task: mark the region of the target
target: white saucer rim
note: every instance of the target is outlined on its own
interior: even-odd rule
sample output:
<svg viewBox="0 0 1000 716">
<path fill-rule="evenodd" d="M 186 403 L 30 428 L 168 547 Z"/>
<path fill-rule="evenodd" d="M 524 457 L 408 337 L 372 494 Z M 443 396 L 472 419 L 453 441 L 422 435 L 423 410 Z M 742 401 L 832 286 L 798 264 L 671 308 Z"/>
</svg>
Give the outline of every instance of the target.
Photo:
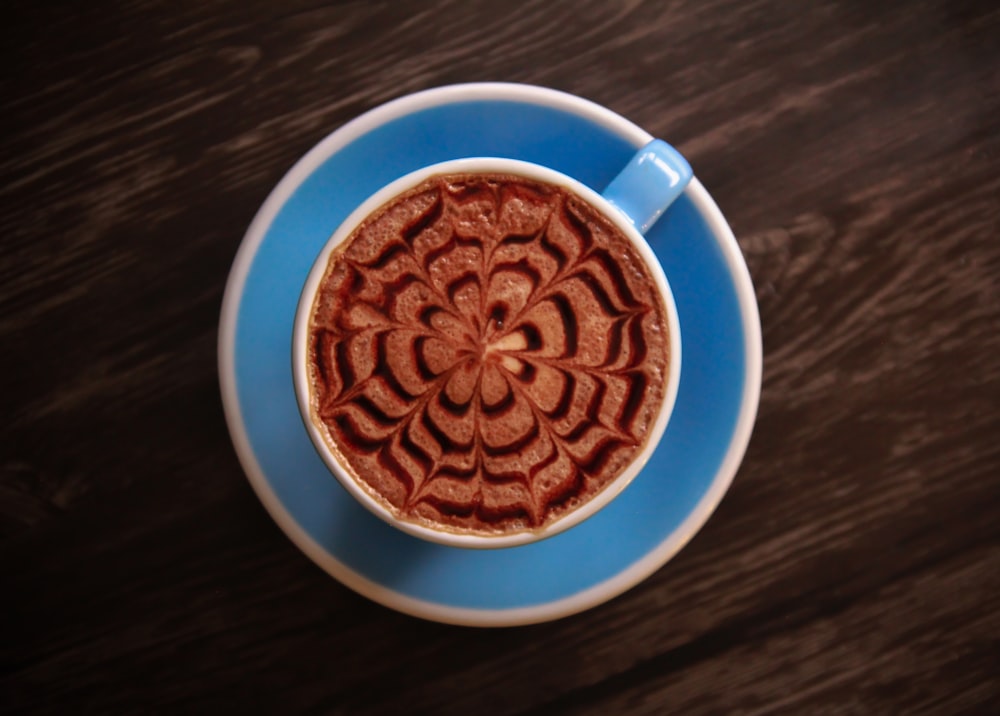
<svg viewBox="0 0 1000 716">
<path fill-rule="evenodd" d="M 748 446 L 759 403 L 762 374 L 762 341 L 759 313 L 749 272 L 735 237 L 716 204 L 696 177 L 684 191 L 718 240 L 736 290 L 744 332 L 745 373 L 740 412 L 726 454 L 707 491 L 681 524 L 664 540 L 638 560 L 610 578 L 570 596 L 530 606 L 501 609 L 482 609 L 444 605 L 403 595 L 361 575 L 332 556 L 299 525 L 274 492 L 255 455 L 244 425 L 239 400 L 235 370 L 236 323 L 247 276 L 270 225 L 297 188 L 329 157 L 369 131 L 401 117 L 435 106 L 481 100 L 512 101 L 551 107 L 596 121 L 639 148 L 654 137 L 611 110 L 579 97 L 548 88 L 511 83 L 466 83 L 435 88 L 402 97 L 372 109 L 331 133 L 304 155 L 281 179 L 259 209 L 240 244 L 227 281 L 221 309 L 218 345 L 220 385 L 226 422 L 240 462 L 254 491 L 272 518 L 299 549 L 341 583 L 369 599 L 411 616 L 457 625 L 489 627 L 526 625 L 562 618 L 594 607 L 622 594 L 651 575 L 683 548 L 711 516 L 730 486 Z"/>
</svg>

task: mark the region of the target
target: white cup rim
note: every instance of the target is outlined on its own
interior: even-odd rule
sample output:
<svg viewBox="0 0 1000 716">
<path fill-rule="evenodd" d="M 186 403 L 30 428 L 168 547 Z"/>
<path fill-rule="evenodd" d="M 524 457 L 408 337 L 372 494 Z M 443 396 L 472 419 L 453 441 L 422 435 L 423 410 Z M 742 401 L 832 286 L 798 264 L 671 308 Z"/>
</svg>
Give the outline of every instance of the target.
<svg viewBox="0 0 1000 716">
<path fill-rule="evenodd" d="M 560 533 L 584 521 L 612 502 L 640 473 L 660 442 L 675 404 L 680 380 L 682 349 L 678 314 L 672 292 L 659 260 L 644 238 L 624 214 L 593 189 L 562 172 L 526 161 L 495 157 L 476 157 L 445 161 L 417 169 L 383 187 L 359 205 L 340 225 L 327 241 L 313 263 L 297 304 L 292 341 L 293 379 L 299 411 L 311 441 L 330 472 L 359 503 L 382 520 L 410 535 L 435 543 L 456 547 L 482 549 L 513 547 L 533 543 Z M 641 450 L 619 475 L 587 502 L 539 529 L 493 535 L 453 532 L 398 518 L 355 479 L 341 463 L 313 419 L 308 362 L 308 331 L 314 297 L 325 274 L 330 256 L 350 235 L 362 221 L 392 199 L 435 175 L 476 173 L 511 174 L 565 187 L 598 209 L 627 236 L 646 264 L 659 290 L 666 311 L 670 351 L 666 389 L 660 409 Z"/>
</svg>

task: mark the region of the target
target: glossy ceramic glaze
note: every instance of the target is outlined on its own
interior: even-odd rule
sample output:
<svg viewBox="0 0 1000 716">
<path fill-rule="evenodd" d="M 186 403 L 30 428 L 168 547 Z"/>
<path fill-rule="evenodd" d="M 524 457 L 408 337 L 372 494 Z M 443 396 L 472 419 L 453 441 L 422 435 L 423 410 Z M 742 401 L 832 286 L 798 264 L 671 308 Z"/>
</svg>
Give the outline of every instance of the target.
<svg viewBox="0 0 1000 716">
<path fill-rule="evenodd" d="M 220 330 L 220 376 L 230 432 L 248 477 L 267 509 L 292 540 L 318 564 L 349 587 L 392 608 L 429 619 L 482 626 L 522 624 L 552 619 L 592 607 L 630 588 L 664 564 L 704 524 L 728 488 L 748 444 L 759 397 L 761 369 L 760 324 L 749 275 L 731 231 L 709 195 L 695 178 L 647 235 L 672 287 L 684 342 L 684 367 L 670 424 L 644 470 L 614 502 L 578 527 L 541 542 L 508 549 L 477 551 L 432 544 L 400 532 L 365 510 L 334 480 L 314 448 L 299 415 L 292 378 L 292 330 L 299 294 L 313 262 L 339 224 L 374 191 L 411 171 L 441 161 L 472 156 L 511 157 L 551 167 L 601 191 L 651 136 L 612 112 L 576 97 L 541 88 L 503 84 L 449 86 L 406 97 L 373 110 L 324 139 L 290 171 L 263 205 L 244 239 L 227 286 Z"/>
</svg>

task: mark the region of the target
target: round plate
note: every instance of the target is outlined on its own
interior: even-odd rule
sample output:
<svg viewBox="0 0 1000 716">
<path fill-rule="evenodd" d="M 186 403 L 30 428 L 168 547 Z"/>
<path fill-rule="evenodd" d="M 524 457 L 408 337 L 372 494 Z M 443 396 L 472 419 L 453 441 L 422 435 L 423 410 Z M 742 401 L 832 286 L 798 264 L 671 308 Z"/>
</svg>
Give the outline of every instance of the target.
<svg viewBox="0 0 1000 716">
<path fill-rule="evenodd" d="M 652 136 L 609 110 L 574 96 L 531 86 L 490 83 L 452 86 L 415 94 L 379 107 L 332 133 L 294 166 L 263 204 L 241 244 L 225 291 L 219 337 L 220 378 L 226 418 L 241 463 L 266 509 L 298 547 L 343 584 L 378 602 L 408 614 L 449 623 L 484 626 L 528 624 L 562 617 L 598 605 L 640 582 L 670 559 L 707 520 L 730 484 L 746 448 L 757 409 L 762 374 L 759 316 L 749 275 L 735 239 L 712 199 L 696 179 L 646 236 L 668 276 L 677 303 L 685 354 L 678 396 L 667 431 L 646 467 L 623 494 L 592 518 L 562 534 L 532 545 L 496 550 L 468 550 L 427 543 L 391 527 L 357 504 L 330 474 L 309 439 L 298 410 L 292 380 L 291 355 L 293 318 L 301 289 L 317 255 L 343 219 L 377 189 L 422 166 L 468 156 L 510 157 L 552 167 L 600 191 Z"/>
</svg>

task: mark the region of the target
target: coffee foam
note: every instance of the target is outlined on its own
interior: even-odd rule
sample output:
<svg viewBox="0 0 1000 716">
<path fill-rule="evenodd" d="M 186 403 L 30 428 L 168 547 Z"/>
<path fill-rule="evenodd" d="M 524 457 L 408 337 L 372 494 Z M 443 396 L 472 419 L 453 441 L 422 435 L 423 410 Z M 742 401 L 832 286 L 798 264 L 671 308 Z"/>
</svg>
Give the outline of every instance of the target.
<svg viewBox="0 0 1000 716">
<path fill-rule="evenodd" d="M 312 308 L 309 352 L 313 418 L 357 481 L 400 518 L 455 532 L 493 535 L 543 527 L 596 496 L 628 466 L 642 448 L 664 398 L 669 355 L 666 310 L 651 273 L 627 237 L 595 208 L 564 188 L 515 176 L 491 174 L 435 176 L 376 210 L 332 255 Z"/>
</svg>

